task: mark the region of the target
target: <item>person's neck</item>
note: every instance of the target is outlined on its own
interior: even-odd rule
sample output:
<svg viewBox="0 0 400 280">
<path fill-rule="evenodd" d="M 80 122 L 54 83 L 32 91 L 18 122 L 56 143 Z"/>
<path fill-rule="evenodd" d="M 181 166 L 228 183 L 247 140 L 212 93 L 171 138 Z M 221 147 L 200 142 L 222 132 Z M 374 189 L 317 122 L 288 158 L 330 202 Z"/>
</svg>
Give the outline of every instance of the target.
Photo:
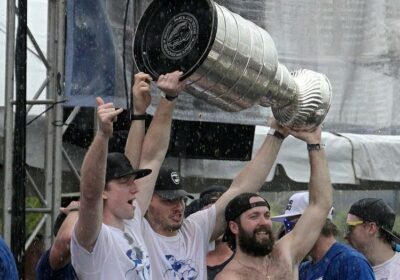
<svg viewBox="0 0 400 280">
<path fill-rule="evenodd" d="M 178 230 L 174 230 L 164 227 L 158 223 L 157 223 L 146 217 L 145 217 L 146 219 L 149 223 L 153 231 L 162 236 L 168 237 L 172 237 L 177 235 L 178 234 Z"/>
<path fill-rule="evenodd" d="M 365 250 L 364 254 L 372 266 L 376 266 L 381 264 L 385 262 L 394 256 L 395 253 L 392 248 L 391 245 L 381 240 L 376 238 L 371 244 L 372 245 L 365 249 Z"/>
<path fill-rule="evenodd" d="M 255 271 L 268 272 L 268 270 L 270 262 L 270 255 L 264 256 L 252 256 L 245 253 L 240 250 L 240 248 L 237 248 L 234 259 L 241 265 L 248 269 L 254 269 Z"/>
<path fill-rule="evenodd" d="M 116 217 L 116 216 L 105 210 L 103 212 L 103 223 L 109 226 L 111 226 L 119 229 L 123 231 L 124 229 L 124 224 L 123 220 Z"/>
<path fill-rule="evenodd" d="M 327 237 L 320 234 L 315 244 L 311 250 L 310 253 L 311 258 L 312 256 L 313 262 L 317 262 L 321 260 L 332 246 L 333 244 L 337 242 L 334 236 L 331 236 Z"/>
</svg>

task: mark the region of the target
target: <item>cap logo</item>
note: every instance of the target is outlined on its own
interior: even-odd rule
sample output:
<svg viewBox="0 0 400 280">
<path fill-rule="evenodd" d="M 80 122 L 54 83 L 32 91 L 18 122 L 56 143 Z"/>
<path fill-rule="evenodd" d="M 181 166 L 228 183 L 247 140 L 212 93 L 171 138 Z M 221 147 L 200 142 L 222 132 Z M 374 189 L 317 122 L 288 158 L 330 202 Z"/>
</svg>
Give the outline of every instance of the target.
<svg viewBox="0 0 400 280">
<path fill-rule="evenodd" d="M 171 172 L 171 178 L 173 182 L 177 185 L 180 183 L 180 178 L 177 172 L 173 171 L 175 172 Z"/>
<path fill-rule="evenodd" d="M 289 201 L 286 207 L 286 210 L 290 211 L 292 207 L 293 203 L 293 200 L 289 200 Z"/>
</svg>

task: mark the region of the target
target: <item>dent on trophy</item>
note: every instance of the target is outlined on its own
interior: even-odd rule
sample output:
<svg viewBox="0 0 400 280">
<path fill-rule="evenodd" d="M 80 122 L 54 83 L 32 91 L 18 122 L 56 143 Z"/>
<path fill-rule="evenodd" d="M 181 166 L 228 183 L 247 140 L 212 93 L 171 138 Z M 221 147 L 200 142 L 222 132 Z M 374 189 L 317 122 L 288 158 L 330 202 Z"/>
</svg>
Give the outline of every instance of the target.
<svg viewBox="0 0 400 280">
<path fill-rule="evenodd" d="M 229 112 L 239 111 L 258 104 L 262 106 L 270 107 L 275 118 L 283 125 L 296 129 L 311 129 L 322 123 L 330 107 L 332 91 L 330 83 L 326 76 L 311 70 L 301 69 L 290 73 L 286 67 L 279 63 L 276 47 L 270 35 L 260 27 L 210 0 L 185 0 L 171 1 L 155 0 L 148 7 L 141 18 L 136 31 L 133 46 L 134 60 L 139 70 L 148 73 L 156 80 L 159 75 L 179 69 L 184 73 L 182 79 L 187 78 L 186 91 L 192 95 Z"/>
</svg>

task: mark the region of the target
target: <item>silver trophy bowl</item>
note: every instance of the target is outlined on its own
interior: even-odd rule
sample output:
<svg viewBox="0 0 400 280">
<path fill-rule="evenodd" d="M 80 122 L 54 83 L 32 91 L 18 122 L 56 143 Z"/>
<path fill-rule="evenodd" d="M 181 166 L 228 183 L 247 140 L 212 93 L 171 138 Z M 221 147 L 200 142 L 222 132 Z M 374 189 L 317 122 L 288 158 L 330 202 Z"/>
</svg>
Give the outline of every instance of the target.
<svg viewBox="0 0 400 280">
<path fill-rule="evenodd" d="M 330 107 L 332 91 L 329 81 L 325 75 L 309 70 L 303 69 L 290 73 L 286 67 L 279 63 L 275 45 L 270 35 L 260 27 L 210 0 L 181 0 L 171 1 L 155 0 L 148 7 L 141 18 L 136 31 L 133 48 L 134 60 L 139 70 L 148 73 L 155 79 L 160 75 L 180 69 L 183 73 L 182 79 L 186 79 L 186 91 L 195 96 L 226 111 L 233 112 L 242 110 L 257 105 L 271 107 L 274 117 L 283 125 L 298 129 L 311 129 L 322 123 Z"/>
</svg>

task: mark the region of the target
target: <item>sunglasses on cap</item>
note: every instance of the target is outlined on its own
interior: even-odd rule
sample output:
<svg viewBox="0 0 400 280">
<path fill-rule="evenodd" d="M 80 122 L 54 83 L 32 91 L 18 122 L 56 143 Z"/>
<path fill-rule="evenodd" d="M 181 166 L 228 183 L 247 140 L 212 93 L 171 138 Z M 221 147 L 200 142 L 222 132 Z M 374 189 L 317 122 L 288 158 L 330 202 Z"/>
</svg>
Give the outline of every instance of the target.
<svg viewBox="0 0 400 280">
<path fill-rule="evenodd" d="M 346 222 L 346 234 L 348 234 L 352 233 L 352 232 L 356 226 L 360 225 L 365 223 L 365 221 L 348 221 L 350 222 Z"/>
</svg>

